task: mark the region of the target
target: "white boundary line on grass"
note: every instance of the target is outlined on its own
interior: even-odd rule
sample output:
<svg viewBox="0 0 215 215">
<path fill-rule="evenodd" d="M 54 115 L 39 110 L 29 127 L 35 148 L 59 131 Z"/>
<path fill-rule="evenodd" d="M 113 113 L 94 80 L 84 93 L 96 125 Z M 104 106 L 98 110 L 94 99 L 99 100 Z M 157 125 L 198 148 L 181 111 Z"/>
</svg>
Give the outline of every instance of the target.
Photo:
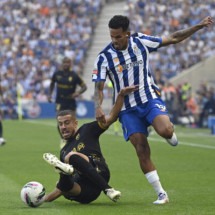
<svg viewBox="0 0 215 215">
<path fill-rule="evenodd" d="M 193 147 L 195 147 L 209 149 L 215 149 L 215 146 L 206 145 L 202 144 L 198 144 L 189 142 L 185 142 L 179 141 L 179 145 L 183 145 Z M 162 137 L 158 138 L 154 137 L 149 137 L 149 140 L 157 141 L 158 142 L 165 142 L 165 141 Z M 106 131 L 105 133 L 110 135 L 114 135 L 114 133 L 109 131 Z M 120 134 L 119 136 L 124 136 Z"/>
<path fill-rule="evenodd" d="M 179 145 L 183 145 L 193 147 L 209 149 L 214 149 L 215 151 L 215 146 L 208 145 L 202 144 L 198 144 L 190 142 L 185 142 L 179 141 Z M 56 126 L 57 124 L 41 122 L 41 121 L 32 120 L 28 120 L 24 122 L 35 124 L 38 124 L 48 126 Z M 150 137 L 149 135 L 149 140 L 151 140 L 160 142 L 164 142 L 166 141 L 162 138 Z M 112 131 L 107 130 L 104 134 L 113 135 L 114 135 L 114 132 Z M 124 136 L 121 134 L 119 134 L 120 137 Z M 180 135 L 183 135 L 181 132 Z M 188 134 L 185 135 L 188 136 Z M 194 135 L 189 135 L 192 136 Z M 205 136 L 204 137 L 205 139 Z"/>
</svg>

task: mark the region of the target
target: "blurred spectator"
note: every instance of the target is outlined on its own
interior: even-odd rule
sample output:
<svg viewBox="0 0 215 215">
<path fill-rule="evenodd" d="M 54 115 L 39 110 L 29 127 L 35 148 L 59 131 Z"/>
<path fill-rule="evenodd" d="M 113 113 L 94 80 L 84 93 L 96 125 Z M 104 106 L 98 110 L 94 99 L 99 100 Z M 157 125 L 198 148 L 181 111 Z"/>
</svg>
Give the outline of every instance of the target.
<svg viewBox="0 0 215 215">
<path fill-rule="evenodd" d="M 189 118 L 190 120 L 191 118 L 193 119 L 189 122 L 190 126 L 195 127 L 196 127 L 199 120 L 199 107 L 194 95 L 191 94 L 187 100 L 186 105 L 186 111 L 187 115 Z"/>
<path fill-rule="evenodd" d="M 215 115 L 215 93 L 213 89 L 213 91 L 211 90 L 212 91 L 207 91 L 206 94 L 206 100 L 201 111 L 199 118 L 198 126 L 201 128 L 202 127 L 206 127 L 207 125 L 207 119 L 209 115 Z"/>
<path fill-rule="evenodd" d="M 203 1 L 199 0 L 174 0 L 170 1 L 162 0 L 157 1 L 145 0 L 127 0 L 127 4 L 124 9 L 126 14 L 131 18 L 131 31 L 135 32 L 137 31 L 156 36 L 162 36 L 163 32 L 167 35 L 179 29 L 184 29 L 189 25 L 193 25 L 199 22 L 204 17 L 208 15 L 215 17 L 215 4 L 214 0 L 207 0 Z M 211 28 L 207 29 L 207 32 L 203 31 L 193 35 L 190 40 L 186 40 L 182 43 L 160 49 L 159 53 L 152 54 L 151 57 L 152 72 L 161 69 L 163 76 L 168 79 L 180 73 L 184 70 L 210 56 L 215 56 L 215 24 Z M 164 61 L 169 63 L 163 63 Z"/>
<path fill-rule="evenodd" d="M 50 79 L 55 71 L 59 69 L 62 60 L 64 55 L 74 61 L 74 69 L 80 76 L 82 73 L 87 51 L 91 44 L 93 35 L 103 4 L 104 0 L 86 0 L 82 1 L 78 0 L 9 0 L 0 0 L 0 38 L 0 71 L 3 96 L 7 101 L 3 109 L 6 117 L 16 118 L 17 84 L 21 85 L 21 97 L 29 97 L 29 92 L 33 92 L 33 97 L 39 102 L 47 101 L 47 96 L 50 83 Z M 207 15 L 215 16 L 215 5 L 214 0 L 174 0 L 170 1 L 162 0 L 157 1 L 147 0 L 127 0 L 124 8 L 126 15 L 131 17 L 131 31 L 141 31 L 147 34 L 155 35 L 168 34 L 178 29 L 182 29 L 190 25 L 194 24 Z M 156 84 L 162 88 L 167 80 L 200 61 L 211 56 L 215 55 L 215 24 L 211 28 L 193 35 L 191 39 L 183 42 L 179 45 L 166 47 L 158 52 L 152 54 L 151 63 L 151 70 L 154 75 Z M 170 110 L 173 117 L 177 120 L 177 115 L 183 115 L 186 109 L 186 99 L 184 103 L 185 107 L 182 111 L 177 103 L 182 104 L 182 86 L 177 86 L 175 96 L 172 101 Z M 196 102 L 199 106 L 199 111 L 202 112 L 204 106 L 208 99 L 202 92 L 209 92 L 208 86 L 200 87 L 199 91 L 195 97 Z"/>
<path fill-rule="evenodd" d="M 59 0 L 55 1 L 51 0 L 9 0 L 5 1 L 0 1 L 0 38 L 0 67 L 2 83 L 4 89 L 3 94 L 9 91 L 11 95 L 10 99 L 14 99 L 12 103 L 16 103 L 16 88 L 17 82 L 23 87 L 22 97 L 34 97 L 37 99 L 45 100 L 45 96 L 41 97 L 43 93 L 48 94 L 49 81 L 53 74 L 59 67 L 63 57 L 66 56 L 74 61 L 74 70 L 81 75 L 83 68 L 87 50 L 91 44 L 92 37 L 98 20 L 99 15 L 103 5 L 103 0 L 87 0 L 83 1 L 77 0 Z"/>
</svg>

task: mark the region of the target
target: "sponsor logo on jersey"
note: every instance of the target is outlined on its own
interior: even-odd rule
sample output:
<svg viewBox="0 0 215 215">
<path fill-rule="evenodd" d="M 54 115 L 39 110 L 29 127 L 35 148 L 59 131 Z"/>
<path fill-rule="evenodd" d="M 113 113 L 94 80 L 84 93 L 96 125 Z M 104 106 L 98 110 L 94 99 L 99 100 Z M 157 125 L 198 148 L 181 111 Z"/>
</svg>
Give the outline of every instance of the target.
<svg viewBox="0 0 215 215">
<path fill-rule="evenodd" d="M 116 67 L 116 71 L 118 72 L 122 72 L 123 70 L 127 70 L 133 67 L 137 67 L 142 64 L 143 64 L 143 61 L 141 60 L 133 62 L 132 62 L 125 64 L 121 65 L 117 65 Z"/>
</svg>

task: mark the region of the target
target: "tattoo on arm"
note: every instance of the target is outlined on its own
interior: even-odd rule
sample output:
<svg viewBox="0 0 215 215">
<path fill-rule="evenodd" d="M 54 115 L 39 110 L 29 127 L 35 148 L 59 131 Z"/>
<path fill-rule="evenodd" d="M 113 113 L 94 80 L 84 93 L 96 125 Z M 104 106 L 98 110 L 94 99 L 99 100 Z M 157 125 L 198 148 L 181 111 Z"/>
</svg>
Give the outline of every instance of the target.
<svg viewBox="0 0 215 215">
<path fill-rule="evenodd" d="M 200 27 L 196 25 L 197 26 L 193 26 L 189 28 L 177 31 L 172 34 L 171 33 L 171 37 L 174 38 L 172 39 L 176 41 L 176 43 L 181 41 L 189 37 L 193 34 L 200 29 L 201 29 Z"/>
<path fill-rule="evenodd" d="M 97 82 L 95 85 L 95 92 L 94 94 L 95 106 L 98 107 L 102 104 L 103 98 L 103 91 L 104 83 L 102 82 Z"/>
</svg>

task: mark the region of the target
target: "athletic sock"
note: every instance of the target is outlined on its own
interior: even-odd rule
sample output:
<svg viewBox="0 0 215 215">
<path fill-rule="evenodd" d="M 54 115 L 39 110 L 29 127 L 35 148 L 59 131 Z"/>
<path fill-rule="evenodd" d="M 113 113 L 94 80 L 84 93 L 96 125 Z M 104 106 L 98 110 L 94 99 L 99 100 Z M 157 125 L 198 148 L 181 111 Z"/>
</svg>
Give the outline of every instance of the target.
<svg viewBox="0 0 215 215">
<path fill-rule="evenodd" d="M 102 190 L 105 192 L 105 190 L 111 188 L 105 180 L 96 170 L 90 163 L 78 155 L 74 154 L 75 155 L 71 155 L 69 159 L 69 164 L 71 164 L 75 169 L 79 171 L 95 184 Z"/>
<path fill-rule="evenodd" d="M 156 170 L 149 172 L 145 174 L 146 177 L 148 181 L 153 187 L 157 194 L 158 196 L 160 193 L 164 193 L 165 192 L 160 182 L 159 177 Z"/>
</svg>

